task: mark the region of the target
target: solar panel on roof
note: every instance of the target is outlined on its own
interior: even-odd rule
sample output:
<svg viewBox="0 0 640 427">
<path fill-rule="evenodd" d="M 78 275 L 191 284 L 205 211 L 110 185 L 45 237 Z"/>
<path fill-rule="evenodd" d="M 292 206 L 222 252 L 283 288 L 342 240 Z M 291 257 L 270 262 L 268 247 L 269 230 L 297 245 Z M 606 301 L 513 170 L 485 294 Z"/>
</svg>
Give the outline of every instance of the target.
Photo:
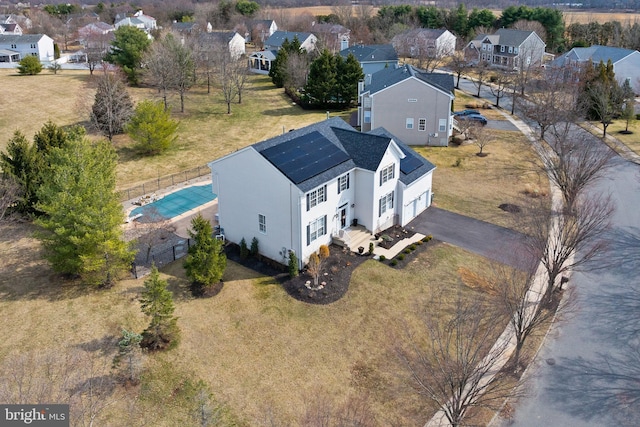
<svg viewBox="0 0 640 427">
<path fill-rule="evenodd" d="M 263 150 L 260 153 L 292 181 L 296 184 L 298 184 L 319 174 L 349 159 L 347 154 L 317 131 L 314 131 L 310 133 Z"/>
<path fill-rule="evenodd" d="M 423 164 L 420 160 L 412 155 L 406 155 L 400 162 L 400 169 L 404 174 L 408 174 L 419 168 Z"/>
</svg>

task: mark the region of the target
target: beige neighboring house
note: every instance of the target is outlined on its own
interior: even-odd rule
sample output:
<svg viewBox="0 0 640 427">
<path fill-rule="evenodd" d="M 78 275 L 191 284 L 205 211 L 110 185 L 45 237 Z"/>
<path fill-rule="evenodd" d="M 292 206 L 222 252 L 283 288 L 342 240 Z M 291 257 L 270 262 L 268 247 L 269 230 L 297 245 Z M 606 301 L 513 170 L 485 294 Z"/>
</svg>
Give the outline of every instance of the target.
<svg viewBox="0 0 640 427">
<path fill-rule="evenodd" d="M 245 54 L 245 42 L 243 37 L 238 33 L 234 31 L 210 31 L 212 32 L 201 33 L 198 37 L 198 42 L 203 49 L 212 51 L 221 46 L 226 45 L 232 58 L 237 60 L 243 55 Z"/>
<path fill-rule="evenodd" d="M 533 31 L 506 29 L 498 29 L 493 35 L 481 34 L 468 43 L 464 50 L 465 56 L 471 63 L 476 64 L 482 62 L 486 62 L 492 67 L 510 70 L 517 70 L 534 66 L 542 66 L 546 45 L 542 39 Z"/>
<path fill-rule="evenodd" d="M 454 80 L 452 75 L 441 73 L 427 73 L 408 64 L 394 68 L 387 68 L 368 76 L 359 84 L 358 125 L 363 133 L 373 129 L 383 127 L 409 145 L 420 146 L 447 146 L 453 130 L 453 118 L 451 114 L 454 97 Z"/>
<path fill-rule="evenodd" d="M 421 57 L 440 58 L 454 54 L 456 46 L 456 36 L 445 29 L 438 29 L 418 28 L 405 31 L 395 36 L 392 40 L 393 46 L 400 56 L 409 57 Z"/>
<path fill-rule="evenodd" d="M 18 62 L 23 58 L 30 56 L 34 56 L 43 62 L 54 61 L 54 44 L 53 39 L 43 34 L 28 34 L 22 35 L 2 34 L 0 37 L 0 62 Z"/>
</svg>

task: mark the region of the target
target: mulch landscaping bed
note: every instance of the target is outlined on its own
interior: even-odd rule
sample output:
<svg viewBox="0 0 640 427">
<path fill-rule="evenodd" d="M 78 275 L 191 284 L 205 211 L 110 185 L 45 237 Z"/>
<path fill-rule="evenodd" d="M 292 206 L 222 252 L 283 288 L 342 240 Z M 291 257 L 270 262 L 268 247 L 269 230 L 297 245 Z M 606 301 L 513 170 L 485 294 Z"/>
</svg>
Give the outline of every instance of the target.
<svg viewBox="0 0 640 427">
<path fill-rule="evenodd" d="M 398 269 L 402 269 L 417 258 L 417 256 L 432 247 L 442 242 L 432 238 L 426 242 L 422 241 L 419 243 L 411 244 L 392 259 L 386 259 L 382 262 L 390 267 Z M 411 251 L 410 247 L 415 245 L 415 249 Z"/>
<path fill-rule="evenodd" d="M 400 225 L 396 225 L 376 234 L 375 236 L 379 241 L 378 246 L 379 246 L 385 249 L 389 249 L 395 245 L 399 241 L 403 239 L 412 237 L 416 233 L 413 230 L 399 226 Z M 380 240 L 381 236 L 387 236 L 387 237 Z M 365 248 L 366 251 L 369 248 Z"/>
</svg>

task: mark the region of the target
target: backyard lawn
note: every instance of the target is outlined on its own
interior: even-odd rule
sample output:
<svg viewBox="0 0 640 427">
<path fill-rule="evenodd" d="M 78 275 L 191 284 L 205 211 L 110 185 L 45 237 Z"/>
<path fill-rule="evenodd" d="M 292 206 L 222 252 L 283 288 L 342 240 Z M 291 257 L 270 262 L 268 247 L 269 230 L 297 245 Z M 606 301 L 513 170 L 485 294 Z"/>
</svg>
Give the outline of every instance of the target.
<svg viewBox="0 0 640 427">
<path fill-rule="evenodd" d="M 427 420 L 436 408 L 410 391 L 391 351 L 401 320 L 417 324 L 419 311 L 436 295 L 445 299 L 444 304 L 426 308 L 448 314 L 452 297 L 458 293 L 482 299 L 486 295 L 463 285 L 459 268 L 480 273 L 489 266 L 483 258 L 442 243 L 419 255 L 402 270 L 369 260 L 355 270 L 347 296 L 330 305 L 310 305 L 291 298 L 276 281 L 230 262 L 222 291 L 212 299 L 191 299 L 181 262 L 172 263 L 162 271 L 175 295 L 182 339 L 177 349 L 147 358 L 143 386 L 122 388 L 103 400 L 111 404 L 99 416 L 109 425 L 197 425 L 197 406 L 189 380 L 203 380 L 230 419 L 241 425 L 296 425 L 304 414 L 327 405 L 337 407 L 356 401 L 367 407 L 379 425 L 419 425 Z M 43 262 L 40 246 L 33 237 L 34 227 L 27 223 L 4 222 L 0 224 L 0 252 L 5 256 L 0 271 L 0 321 L 8 332 L 0 348 L 5 374 L 21 364 L 34 369 L 42 365 L 37 357 L 26 358 L 22 355 L 61 355 L 80 352 L 93 370 L 74 369 L 78 375 L 108 374 L 122 328 L 141 331 L 147 322 L 140 312 L 138 300 L 144 279 L 120 281 L 113 289 L 98 291 L 84 288 L 71 281 L 63 281 Z M 230 116 L 218 95 L 197 87 L 187 95 L 186 114 L 173 113 L 181 122 L 177 147 L 162 156 L 150 159 L 136 157 L 128 147 L 127 136 L 115 138 L 119 155 L 118 184 L 120 188 L 196 166 L 268 137 L 324 119 L 326 112 L 308 112 L 296 107 L 264 77 L 254 77 L 241 105 L 234 104 Z M 511 225 L 514 214 L 499 209 L 501 203 L 525 205 L 533 194 L 546 194 L 547 181 L 523 170 L 534 155 L 518 132 L 495 131 L 496 142 L 486 147 L 487 157 L 476 157 L 477 147 L 469 144 L 446 148 L 417 148 L 438 167 L 434 174 L 434 205 L 502 225 Z M 17 77 L 2 69 L 0 81 L 16 102 L 34 104 L 35 113 L 15 116 L 15 109 L 0 105 L 0 126 L 4 129 L 20 129 L 30 138 L 48 118 L 61 125 L 83 123 L 84 117 L 75 108 L 78 92 L 89 98 L 92 92 L 85 88 L 89 73 L 65 71 L 58 75 L 43 74 L 35 77 Z M 135 100 L 155 95 L 150 89 L 131 89 Z M 48 102 L 32 102 L 51 90 L 56 94 Z M 503 117 L 490 109 L 486 115 L 494 120 Z M 6 134 L 0 145 L 3 149 L 10 135 Z"/>
</svg>

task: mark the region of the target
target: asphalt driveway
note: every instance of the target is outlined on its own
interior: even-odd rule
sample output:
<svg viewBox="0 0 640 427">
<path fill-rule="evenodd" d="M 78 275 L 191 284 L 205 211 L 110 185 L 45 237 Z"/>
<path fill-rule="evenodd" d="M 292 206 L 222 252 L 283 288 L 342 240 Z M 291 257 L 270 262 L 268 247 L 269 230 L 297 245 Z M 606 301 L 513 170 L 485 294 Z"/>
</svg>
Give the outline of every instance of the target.
<svg viewBox="0 0 640 427">
<path fill-rule="evenodd" d="M 406 226 L 422 234 L 431 235 L 436 239 L 457 246 L 493 260 L 518 268 L 522 268 L 526 266 L 524 239 L 523 235 L 519 232 L 432 206 L 431 206 Z"/>
</svg>

